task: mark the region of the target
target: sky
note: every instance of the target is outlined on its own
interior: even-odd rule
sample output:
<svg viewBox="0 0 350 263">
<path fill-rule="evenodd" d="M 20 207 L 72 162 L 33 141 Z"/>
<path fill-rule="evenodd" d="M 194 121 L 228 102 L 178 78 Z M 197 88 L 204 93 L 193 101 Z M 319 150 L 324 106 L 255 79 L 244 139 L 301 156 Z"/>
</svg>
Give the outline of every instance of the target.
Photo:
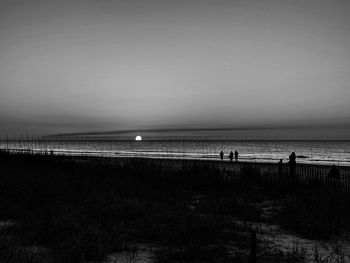
<svg viewBox="0 0 350 263">
<path fill-rule="evenodd" d="M 346 0 L 64 0 L 0 0 L 0 136 L 26 136 L 60 134 L 99 136 L 105 132 L 109 136 L 133 136 L 138 133 L 154 138 L 188 138 L 271 139 L 350 139 L 350 1 Z"/>
</svg>

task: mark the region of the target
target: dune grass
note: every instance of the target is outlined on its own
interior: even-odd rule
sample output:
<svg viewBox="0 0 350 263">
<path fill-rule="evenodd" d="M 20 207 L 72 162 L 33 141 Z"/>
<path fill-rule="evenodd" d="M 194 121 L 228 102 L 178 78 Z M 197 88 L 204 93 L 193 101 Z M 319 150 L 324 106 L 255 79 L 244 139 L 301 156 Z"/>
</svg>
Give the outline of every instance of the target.
<svg viewBox="0 0 350 263">
<path fill-rule="evenodd" d="M 127 249 L 132 243 L 145 242 L 161 245 L 165 247 L 176 247 L 185 254 L 195 246 L 199 251 L 207 249 L 210 244 L 215 246 L 222 258 L 226 257 L 225 248 L 221 242 L 229 237 L 221 230 L 230 227 L 226 219 L 219 217 L 234 211 L 244 211 L 243 204 L 230 200 L 222 203 L 220 210 L 212 211 L 203 209 L 195 210 L 188 205 L 195 196 L 205 194 L 215 208 L 215 201 L 219 192 L 220 196 L 229 194 L 229 186 L 223 183 L 219 175 L 210 171 L 193 171 L 190 176 L 181 172 L 165 173 L 154 168 L 137 163 L 122 167 L 110 164 L 102 165 L 98 162 L 91 161 L 82 163 L 71 157 L 19 155 L 2 154 L 1 158 L 0 199 L 0 218 L 13 220 L 17 223 L 7 231 L 7 236 L 11 236 L 23 246 L 42 246 L 48 248 L 59 262 L 80 262 L 104 259 L 106 255 Z M 208 253 L 201 256 L 209 260 L 215 253 Z M 230 206 L 233 210 L 227 209 L 223 206 Z M 214 243 L 221 243 L 220 247 Z"/>
<path fill-rule="evenodd" d="M 246 171 L 243 177 L 228 181 L 217 170 L 195 169 L 188 171 L 165 171 L 152 166 L 147 166 L 147 162 L 131 161 L 122 166 L 111 162 L 104 162 L 97 158 L 83 158 L 59 156 L 25 155 L 0 153 L 0 219 L 17 222 L 11 227 L 0 231 L 0 255 L 9 257 L 23 248 L 36 246 L 48 249 L 53 262 L 101 262 L 110 254 L 130 249 L 134 244 L 141 243 L 154 244 L 162 248 L 156 254 L 154 260 L 160 262 L 227 262 L 242 261 L 242 255 L 231 255 L 228 251 L 229 246 L 238 244 L 248 260 L 246 251 L 249 251 L 249 235 L 244 234 L 234 223 L 233 218 L 238 218 L 244 221 L 261 221 L 261 210 L 253 204 L 272 198 L 281 198 L 294 194 L 275 221 L 298 233 L 304 232 L 306 228 L 318 234 L 322 228 L 335 224 L 317 216 L 318 209 L 309 209 L 311 216 L 304 218 L 302 213 L 308 208 L 301 201 L 311 194 L 302 190 L 281 191 L 275 188 L 263 187 L 252 171 Z M 315 206 L 320 201 L 316 198 L 310 198 L 308 205 Z M 349 208 L 347 203 L 341 202 L 342 212 Z M 18 257 L 9 262 L 28 262 Z M 331 197 L 323 196 L 330 202 L 340 201 Z M 308 226 L 316 224 L 314 230 Z M 323 204 L 327 201 L 322 199 Z"/>
</svg>

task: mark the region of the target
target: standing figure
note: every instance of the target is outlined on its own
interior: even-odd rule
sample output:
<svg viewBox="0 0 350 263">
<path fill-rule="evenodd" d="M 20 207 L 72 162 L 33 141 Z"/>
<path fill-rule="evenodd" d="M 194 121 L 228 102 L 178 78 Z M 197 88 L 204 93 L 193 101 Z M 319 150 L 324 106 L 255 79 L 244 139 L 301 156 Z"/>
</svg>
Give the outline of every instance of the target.
<svg viewBox="0 0 350 263">
<path fill-rule="evenodd" d="M 220 153 L 220 157 L 222 161 L 223 160 L 224 154 L 222 150 Z"/>
<path fill-rule="evenodd" d="M 237 163 L 238 159 L 238 151 L 236 149 L 235 154 L 235 160 Z"/>
<path fill-rule="evenodd" d="M 233 152 L 231 151 L 229 155 L 229 158 L 232 163 L 233 160 Z"/>
<path fill-rule="evenodd" d="M 292 152 L 290 156 L 289 157 L 289 161 L 290 175 L 294 175 L 296 163 L 296 157 L 295 152 Z"/>
</svg>

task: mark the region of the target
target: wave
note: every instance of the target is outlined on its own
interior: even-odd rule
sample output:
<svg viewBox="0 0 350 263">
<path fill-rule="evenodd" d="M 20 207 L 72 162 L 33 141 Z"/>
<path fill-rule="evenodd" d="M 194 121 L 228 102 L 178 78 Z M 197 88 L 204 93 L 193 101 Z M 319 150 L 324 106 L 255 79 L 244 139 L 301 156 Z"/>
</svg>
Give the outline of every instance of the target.
<svg viewBox="0 0 350 263">
<path fill-rule="evenodd" d="M 288 157 L 291 151 L 298 152 L 297 161 L 301 163 L 333 164 L 337 164 L 350 166 L 350 142 L 334 142 L 318 142 L 311 148 L 309 143 L 301 142 L 264 142 L 224 141 L 205 141 L 197 142 L 193 141 L 184 143 L 182 142 L 148 142 L 148 144 L 140 144 L 128 142 L 120 142 L 78 141 L 58 141 L 51 143 L 47 141 L 43 145 L 35 144 L 14 142 L 9 145 L 0 143 L 0 148 L 6 149 L 15 152 L 31 152 L 48 154 L 52 153 L 58 155 L 80 155 L 116 157 L 167 158 L 192 159 L 220 160 L 219 153 L 221 150 L 225 150 L 225 160 L 229 160 L 228 154 L 231 149 L 237 149 L 239 153 L 239 159 L 248 162 L 278 162 L 281 158 L 284 162 L 288 162 Z"/>
</svg>

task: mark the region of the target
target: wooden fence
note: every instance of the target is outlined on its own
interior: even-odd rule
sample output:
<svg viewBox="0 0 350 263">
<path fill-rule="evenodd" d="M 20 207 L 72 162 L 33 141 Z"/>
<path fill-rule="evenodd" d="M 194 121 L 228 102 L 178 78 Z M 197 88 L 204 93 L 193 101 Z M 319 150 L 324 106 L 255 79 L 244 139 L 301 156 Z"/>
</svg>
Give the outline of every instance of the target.
<svg viewBox="0 0 350 263">
<path fill-rule="evenodd" d="M 350 167 L 338 167 L 340 174 L 340 178 L 332 178 L 328 176 L 331 166 L 327 165 L 297 164 L 295 169 L 294 174 L 291 173 L 288 164 L 279 165 L 278 163 L 265 163 L 243 162 L 234 162 L 211 160 L 165 159 L 139 158 L 126 158 L 122 157 L 114 158 L 85 156 L 66 156 L 76 162 L 86 163 L 107 164 L 112 164 L 116 166 L 133 165 L 149 167 L 164 171 L 174 170 L 190 172 L 194 170 L 205 171 L 213 171 L 223 176 L 229 180 L 245 176 L 252 176 L 266 184 L 271 184 L 287 186 L 312 185 L 329 186 L 343 192 L 350 192 Z"/>
<path fill-rule="evenodd" d="M 292 173 L 287 165 L 283 166 L 281 170 L 276 164 L 276 167 L 270 167 L 264 170 L 260 173 L 260 177 L 263 182 L 268 183 L 276 184 L 293 185 L 312 185 L 327 186 L 338 189 L 339 191 L 350 192 L 350 171 L 347 171 L 347 169 L 340 169 L 340 178 L 333 178 L 329 176 L 330 166 L 325 166 L 297 165 L 295 169 L 294 173 Z"/>
<path fill-rule="evenodd" d="M 350 192 L 350 167 L 338 167 L 340 174 L 340 178 L 331 178 L 328 174 L 332 166 L 325 165 L 297 164 L 294 171 L 294 174 L 291 174 L 288 163 L 281 166 L 277 164 L 269 163 L 230 162 L 195 160 L 154 159 L 144 159 L 144 161 L 158 169 L 169 170 L 186 170 L 186 171 L 195 169 L 204 170 L 212 170 L 218 172 L 227 178 L 231 179 L 251 175 L 259 179 L 263 183 L 290 186 L 307 185 L 312 185 L 327 186 L 339 189 L 339 191 Z M 127 162 L 131 159 L 126 159 Z"/>
</svg>

